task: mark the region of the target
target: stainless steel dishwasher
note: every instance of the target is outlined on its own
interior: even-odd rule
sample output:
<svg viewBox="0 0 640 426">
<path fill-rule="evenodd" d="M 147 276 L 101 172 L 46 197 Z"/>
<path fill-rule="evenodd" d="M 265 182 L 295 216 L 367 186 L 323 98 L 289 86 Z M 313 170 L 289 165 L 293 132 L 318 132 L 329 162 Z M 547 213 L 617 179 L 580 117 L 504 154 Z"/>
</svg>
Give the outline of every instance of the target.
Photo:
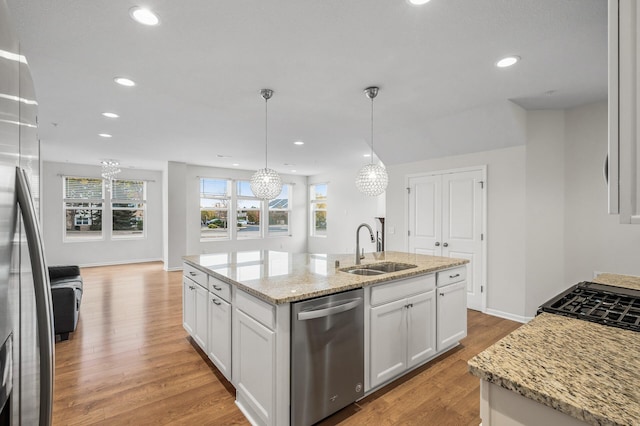
<svg viewBox="0 0 640 426">
<path fill-rule="evenodd" d="M 306 426 L 315 423 L 352 403 L 363 396 L 364 368 L 364 289 L 357 289 L 324 297 L 292 303 L 291 376 L 291 426 Z"/>
</svg>

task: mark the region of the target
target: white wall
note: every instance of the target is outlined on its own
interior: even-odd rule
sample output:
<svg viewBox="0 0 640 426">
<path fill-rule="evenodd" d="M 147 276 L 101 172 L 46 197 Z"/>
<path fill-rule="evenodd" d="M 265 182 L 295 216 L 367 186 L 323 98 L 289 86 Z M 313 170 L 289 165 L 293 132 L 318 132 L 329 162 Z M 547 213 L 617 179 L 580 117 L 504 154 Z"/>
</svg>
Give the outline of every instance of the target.
<svg viewBox="0 0 640 426">
<path fill-rule="evenodd" d="M 385 194 L 375 197 L 370 197 L 359 192 L 355 185 L 355 179 L 360 166 L 356 164 L 352 170 L 335 171 L 324 174 L 309 177 L 309 184 L 318 183 L 328 183 L 327 198 L 327 237 L 308 237 L 307 251 L 311 253 L 353 253 L 355 260 L 356 230 L 361 223 L 368 223 L 375 232 L 376 222 L 375 217 L 385 217 Z M 376 245 L 371 243 L 367 230 L 362 229 L 360 239 L 360 247 L 364 248 L 365 252 L 376 252 Z"/>
<path fill-rule="evenodd" d="M 165 240 L 163 244 L 164 254 L 163 252 L 164 266 L 165 270 L 177 270 L 182 269 L 182 256 L 195 253 L 187 253 L 187 245 L 186 241 L 187 233 L 187 206 L 185 196 L 187 164 L 185 163 L 169 161 L 167 164 L 164 176 L 166 176 L 164 189 L 166 202 L 163 207 L 164 209 L 163 222 L 165 225 Z"/>
<path fill-rule="evenodd" d="M 565 207 L 565 256 L 566 262 L 565 277 L 566 287 L 577 282 L 592 278 L 594 271 L 611 272 L 634 275 L 640 275 L 640 225 L 622 225 L 618 223 L 619 217 L 607 214 L 607 192 L 602 170 L 607 150 L 607 103 L 603 102 L 580 107 L 566 112 L 565 181 L 566 202 Z"/>
<path fill-rule="evenodd" d="M 561 110 L 546 110 L 527 112 L 526 177 L 526 215 L 524 219 L 526 224 L 526 280 L 525 313 L 527 317 L 534 317 L 538 306 L 557 294 L 566 286 L 564 280 L 564 250 L 565 238 L 564 225 L 565 189 L 564 176 L 565 158 L 564 154 L 565 134 L 565 112 Z"/>
<path fill-rule="evenodd" d="M 482 165 L 487 165 L 487 209 L 488 215 L 486 232 L 488 256 L 487 311 L 504 316 L 521 319 L 525 314 L 525 231 L 524 220 L 526 216 L 525 205 L 525 179 L 526 149 L 524 145 L 515 147 L 403 164 L 388 167 L 390 182 L 386 197 L 386 218 L 387 230 L 395 229 L 394 234 L 387 233 L 387 250 L 407 250 L 407 227 L 406 214 L 407 208 L 406 175 Z"/>
<path fill-rule="evenodd" d="M 145 239 L 87 241 L 81 242 L 62 242 L 65 225 L 63 210 L 63 183 L 62 176 L 101 177 L 101 166 L 48 162 L 44 161 L 41 182 L 42 217 L 43 237 L 47 261 L 49 265 L 70 264 L 84 266 L 139 262 L 162 259 L 162 243 L 163 239 L 162 224 L 162 172 L 136 169 L 123 169 L 117 178 L 126 179 L 141 179 L 147 181 L 147 208 L 145 220 L 146 235 Z"/>
<path fill-rule="evenodd" d="M 291 252 L 304 252 L 306 248 L 307 221 L 306 216 L 307 184 L 307 178 L 303 176 L 287 175 L 281 174 L 282 182 L 292 184 L 292 211 L 290 219 L 291 236 L 268 237 L 264 239 L 224 240 L 200 242 L 200 233 L 199 186 L 201 177 L 246 180 L 250 179 L 254 171 L 210 167 L 169 162 L 169 174 L 168 197 L 172 204 L 178 204 L 184 206 L 184 210 L 172 211 L 173 207 L 169 206 L 169 212 L 167 220 L 170 235 L 178 242 L 179 252 L 173 247 L 168 248 L 172 254 L 169 263 L 164 266 L 168 269 L 182 268 L 181 256 L 205 253 L 238 251 L 245 250 L 279 250 Z"/>
</svg>

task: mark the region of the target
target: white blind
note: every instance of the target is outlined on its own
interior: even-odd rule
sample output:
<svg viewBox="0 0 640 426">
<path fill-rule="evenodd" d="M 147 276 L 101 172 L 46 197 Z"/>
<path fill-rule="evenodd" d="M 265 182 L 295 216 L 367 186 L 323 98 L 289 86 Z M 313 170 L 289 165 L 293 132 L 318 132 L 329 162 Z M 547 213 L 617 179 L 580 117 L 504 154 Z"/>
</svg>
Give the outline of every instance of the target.
<svg viewBox="0 0 640 426">
<path fill-rule="evenodd" d="M 144 200 L 144 181 L 118 180 L 114 180 L 112 188 L 112 199 L 118 200 L 137 201 Z"/>
<path fill-rule="evenodd" d="M 102 190 L 102 179 L 92 178 L 64 177 L 64 190 L 66 199 L 103 199 Z"/>
</svg>

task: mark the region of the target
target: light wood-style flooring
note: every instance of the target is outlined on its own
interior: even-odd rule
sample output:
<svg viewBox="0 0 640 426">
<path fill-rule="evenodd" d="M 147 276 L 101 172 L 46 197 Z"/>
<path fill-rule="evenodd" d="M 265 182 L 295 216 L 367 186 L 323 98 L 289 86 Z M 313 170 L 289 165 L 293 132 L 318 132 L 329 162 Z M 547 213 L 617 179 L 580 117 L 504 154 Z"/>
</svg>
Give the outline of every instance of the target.
<svg viewBox="0 0 640 426">
<path fill-rule="evenodd" d="M 55 343 L 56 357 L 53 425 L 144 425 L 148 424 L 205 425 L 245 425 L 249 424 L 234 404 L 235 390 L 191 340 L 182 326 L 182 293 L 181 272 L 164 272 L 160 262 L 83 269 L 84 291 L 78 328 L 69 340 Z M 479 380 L 467 373 L 467 360 L 518 327 L 520 324 L 469 310 L 468 336 L 459 347 L 436 359 L 389 386 L 331 416 L 321 425 L 479 425 Z"/>
</svg>

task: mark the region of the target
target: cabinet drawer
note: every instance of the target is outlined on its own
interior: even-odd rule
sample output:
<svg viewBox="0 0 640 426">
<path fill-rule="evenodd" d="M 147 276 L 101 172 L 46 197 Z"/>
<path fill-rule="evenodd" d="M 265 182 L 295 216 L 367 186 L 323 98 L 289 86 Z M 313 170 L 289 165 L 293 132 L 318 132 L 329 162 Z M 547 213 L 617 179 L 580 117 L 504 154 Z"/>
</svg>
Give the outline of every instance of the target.
<svg viewBox="0 0 640 426">
<path fill-rule="evenodd" d="M 435 274 L 428 274 L 407 279 L 374 286 L 371 290 L 371 305 L 373 306 L 401 299 L 420 293 L 434 289 L 436 280 L 435 278 Z"/>
<path fill-rule="evenodd" d="M 205 273 L 186 263 L 183 263 L 183 275 L 189 278 L 197 283 L 204 288 L 208 289 L 208 275 Z"/>
<path fill-rule="evenodd" d="M 243 291 L 237 290 L 236 293 L 236 301 L 235 305 L 237 309 L 239 309 L 254 319 L 273 330 L 275 327 L 275 306 L 265 302 Z"/>
<path fill-rule="evenodd" d="M 229 284 L 222 281 L 209 275 L 209 289 L 212 294 L 216 295 L 221 298 L 230 303 L 231 297 L 231 289 Z"/>
<path fill-rule="evenodd" d="M 443 271 L 437 273 L 437 286 L 440 287 L 462 281 L 466 279 L 467 268 L 465 264 L 464 266 L 451 269 Z"/>
</svg>

